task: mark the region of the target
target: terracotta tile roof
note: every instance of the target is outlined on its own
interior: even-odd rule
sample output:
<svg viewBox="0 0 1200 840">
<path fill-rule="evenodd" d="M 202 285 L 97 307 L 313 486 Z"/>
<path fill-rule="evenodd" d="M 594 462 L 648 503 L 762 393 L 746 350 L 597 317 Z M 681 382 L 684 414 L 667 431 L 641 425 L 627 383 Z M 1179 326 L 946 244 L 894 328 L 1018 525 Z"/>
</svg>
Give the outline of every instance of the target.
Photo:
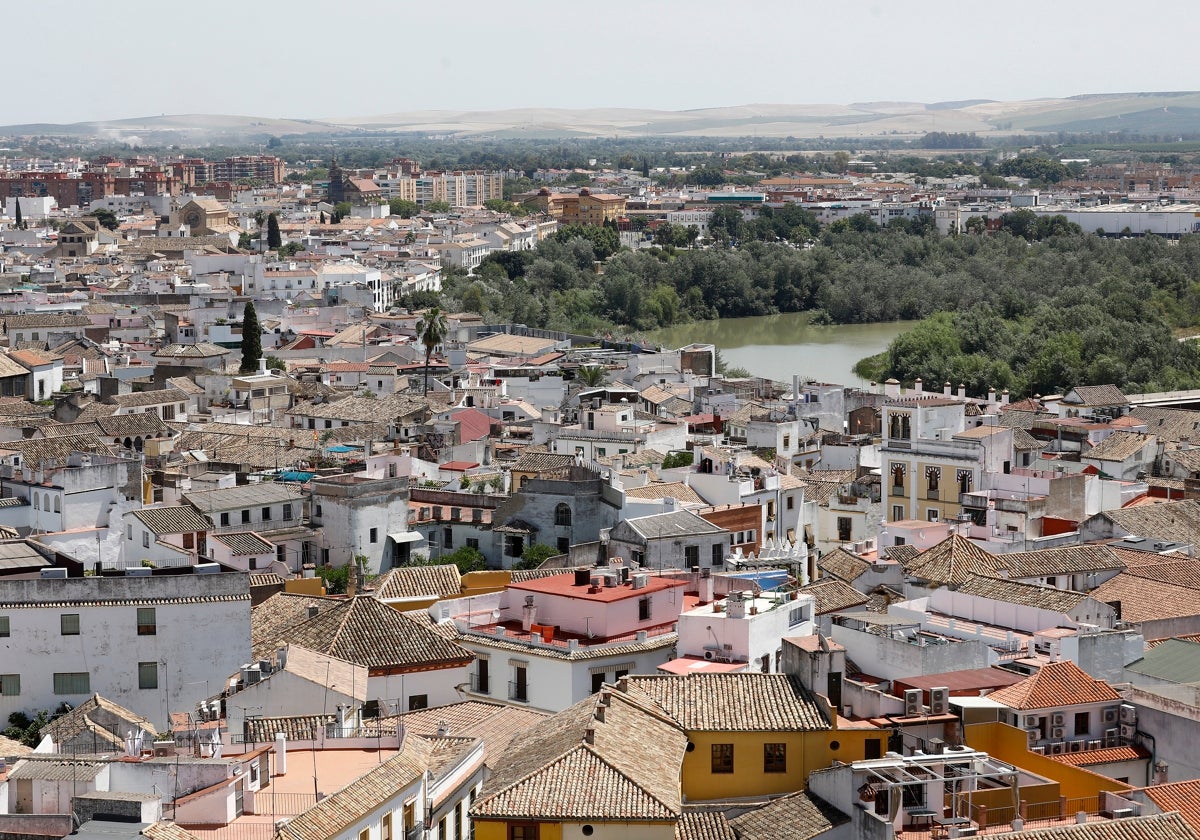
<svg viewBox="0 0 1200 840">
<path fill-rule="evenodd" d="M 431 597 L 435 596 L 440 598 L 457 597 L 462 593 L 461 576 L 458 568 L 452 564 L 444 564 L 429 566 L 408 566 L 391 569 L 374 581 L 375 597 L 385 600 L 389 599 Z"/>
<path fill-rule="evenodd" d="M 1073 662 L 1068 660 L 1046 664 L 1037 673 L 1018 683 L 992 692 L 988 697 L 1015 710 L 1028 710 L 1056 708 L 1080 704 L 1107 702 L 1121 702 L 1121 697 L 1106 681 L 1094 679 Z"/>
<path fill-rule="evenodd" d="M 672 498 L 685 503 L 701 505 L 708 504 L 694 489 L 682 482 L 670 482 L 668 483 L 651 483 L 641 487 L 624 490 L 626 497 L 650 500 L 668 498 Z"/>
<path fill-rule="evenodd" d="M 629 693 L 646 698 L 687 731 L 768 731 L 784 729 L 796 731 L 825 730 L 831 728 L 815 699 L 795 678 L 785 674 L 743 673 L 671 675 L 631 675 L 624 678 L 624 686 Z"/>
<path fill-rule="evenodd" d="M 445 725 L 449 735 L 481 739 L 484 743 L 485 763 L 493 768 L 507 756 L 514 741 L 519 745 L 520 739 L 530 729 L 550 716 L 537 710 L 480 701 L 471 700 L 377 719 L 370 726 L 386 732 L 402 725 L 409 735 L 435 736 Z"/>
<path fill-rule="evenodd" d="M 673 821 L 681 814 L 680 772 L 687 745 L 687 735 L 659 713 L 623 692 L 607 689 L 535 725 L 485 783 L 482 793 L 471 812 L 477 818 L 522 818 L 546 820 Z"/>
<path fill-rule="evenodd" d="M 1200 590 L 1168 582 L 1153 580 L 1124 572 L 1106 581 L 1091 591 L 1092 597 L 1106 603 L 1120 602 L 1122 621 L 1136 623 L 1171 618 L 1200 615 Z"/>
<path fill-rule="evenodd" d="M 823 800 L 805 790 L 778 798 L 759 808 L 754 809 L 729 820 L 739 840 L 812 840 L 849 821 L 850 817 Z"/>
<path fill-rule="evenodd" d="M 1008 577 L 1015 578 L 1043 577 L 1123 568 L 1124 564 L 1107 545 L 1075 545 L 1024 552 L 1017 552 L 995 556 L 996 568 L 1007 570 Z"/>
<path fill-rule="evenodd" d="M 1181 409 L 1146 407 L 1140 406 L 1131 410 L 1128 416 L 1135 418 L 1145 424 L 1149 432 L 1162 440 L 1177 442 L 1185 439 L 1193 441 L 1200 441 L 1200 412 Z"/>
<path fill-rule="evenodd" d="M 251 629 L 252 657 L 256 660 L 273 657 L 283 637 L 281 633 L 288 628 L 308 620 L 310 610 L 324 610 L 335 606 L 339 601 L 333 598 L 280 592 L 273 595 L 251 609 Z"/>
<path fill-rule="evenodd" d="M 212 522 L 190 505 L 144 508 L 131 514 L 155 534 L 171 534 L 206 531 L 212 528 Z"/>
<path fill-rule="evenodd" d="M 1161 556 L 1166 562 L 1155 564 L 1145 564 L 1128 568 L 1125 573 L 1135 577 L 1175 584 L 1193 589 L 1200 590 L 1200 560 L 1184 557 L 1177 559 Z"/>
<path fill-rule="evenodd" d="M 1064 404 L 1088 406 L 1099 406 L 1128 405 L 1128 399 L 1116 385 L 1110 384 L 1106 385 L 1076 386 L 1066 397 L 1073 395 L 1079 399 L 1070 401 L 1063 399 Z"/>
<path fill-rule="evenodd" d="M 1125 533 L 1155 539 L 1195 544 L 1200 544 L 1200 500 L 1189 499 L 1139 507 L 1109 510 L 1096 515 L 1110 520 Z"/>
<path fill-rule="evenodd" d="M 337 716 L 330 714 L 323 715 L 308 715 L 281 717 L 260 717 L 246 718 L 243 725 L 243 735 L 247 743 L 272 743 L 277 733 L 284 733 L 289 741 L 313 741 L 323 734 L 327 726 L 335 722 Z"/>
<path fill-rule="evenodd" d="M 1124 462 L 1148 446 L 1157 446 L 1157 439 L 1154 435 L 1136 432 L 1117 431 L 1111 434 L 1101 442 L 1082 454 L 1081 458 L 1110 462 Z"/>
<path fill-rule="evenodd" d="M 274 555 L 276 548 L 274 544 L 251 532 L 236 532 L 212 534 L 208 537 L 226 545 L 234 556 L 256 555 L 269 553 Z"/>
<path fill-rule="evenodd" d="M 969 578 L 958 586 L 957 592 L 986 599 L 1067 614 L 1079 606 L 1088 596 L 1083 593 L 1060 589 L 1045 585 L 1033 584 L 1002 578 L 976 575 Z"/>
<path fill-rule="evenodd" d="M 141 835 L 152 840 L 198 840 L 197 836 L 179 826 L 173 822 L 162 821 L 152 824 L 141 830 Z"/>
<path fill-rule="evenodd" d="M 1179 782 L 1156 785 L 1140 789 L 1148 799 L 1165 812 L 1176 811 L 1194 831 L 1200 831 L 1200 778 Z"/>
<path fill-rule="evenodd" d="M 1117 747 L 1061 754 L 1048 756 L 1054 760 L 1071 766 L 1084 767 L 1133 760 L 1144 760 L 1150 758 L 1150 752 L 1141 746 L 1121 746 Z"/>
<path fill-rule="evenodd" d="M 420 667 L 464 667 L 474 659 L 469 652 L 370 596 L 359 596 L 338 601 L 332 606 L 322 610 L 313 618 L 288 628 L 280 634 L 284 640 L 379 671 L 402 670 Z"/>
<path fill-rule="evenodd" d="M 855 580 L 869 569 L 872 564 L 840 547 L 822 555 L 817 564 L 818 568 L 848 583 Z"/>
<path fill-rule="evenodd" d="M 906 564 L 914 558 L 920 553 L 916 546 L 909 544 L 903 545 L 896 545 L 885 548 L 884 553 L 889 559 L 902 564 Z"/>
<path fill-rule="evenodd" d="M 738 840 L 726 817 L 722 808 L 718 806 L 704 806 L 686 805 L 675 827 L 675 840 Z"/>
<path fill-rule="evenodd" d="M 151 406 L 169 403 L 187 402 L 188 396 L 178 389 L 173 387 L 164 389 L 145 391 L 114 395 L 108 401 L 122 408 Z"/>
<path fill-rule="evenodd" d="M 960 584 L 973 575 L 982 574 L 993 574 L 997 568 L 997 558 L 970 540 L 957 534 L 952 535 L 917 555 L 906 564 L 906 571 L 910 577 L 938 584 Z"/>
<path fill-rule="evenodd" d="M 1179 814 L 1166 813 L 1113 820 L 1102 820 L 1080 824 L 1072 824 L 1040 828 L 1027 827 L 1023 831 L 998 834 L 988 834 L 989 840 L 1200 840 L 1200 836 L 1193 831 Z"/>
<path fill-rule="evenodd" d="M 836 578 L 830 578 L 810 583 L 799 590 L 814 597 L 814 609 L 816 616 L 844 610 L 868 603 L 868 597 L 841 580 Z"/>
<path fill-rule="evenodd" d="M 153 739 L 158 733 L 153 724 L 141 716 L 98 694 L 94 694 L 67 713 L 56 718 L 42 729 L 41 736 L 51 736 L 57 745 L 66 744 L 78 735 L 94 730 L 112 733 L 111 722 L 116 719 L 125 730 L 140 727 Z M 123 730 L 118 733 L 118 742 L 125 735 Z"/>
<path fill-rule="evenodd" d="M 402 752 L 383 763 L 279 827 L 274 835 L 281 840 L 323 840 L 340 835 L 355 823 L 396 796 L 397 792 L 413 785 L 428 768 L 431 762 L 433 746 L 423 738 L 405 739 Z"/>
</svg>

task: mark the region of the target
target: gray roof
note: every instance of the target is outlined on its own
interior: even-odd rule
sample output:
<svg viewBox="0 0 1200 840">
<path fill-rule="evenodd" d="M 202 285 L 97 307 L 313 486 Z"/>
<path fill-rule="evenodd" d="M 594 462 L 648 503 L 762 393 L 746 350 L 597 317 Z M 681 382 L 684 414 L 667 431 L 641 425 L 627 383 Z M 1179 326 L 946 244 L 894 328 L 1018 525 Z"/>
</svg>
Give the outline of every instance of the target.
<svg viewBox="0 0 1200 840">
<path fill-rule="evenodd" d="M 1200 683 L 1200 644 L 1194 641 L 1179 639 L 1167 639 L 1150 650 L 1141 658 L 1125 666 L 1129 671 L 1173 683 Z"/>
<path fill-rule="evenodd" d="M 998 601 L 1068 614 L 1088 598 L 1087 594 L 1047 586 L 988 576 L 974 575 L 958 585 L 958 592 L 990 600 Z"/>
<path fill-rule="evenodd" d="M 626 520 L 627 524 L 647 539 L 658 539 L 682 536 L 726 533 L 725 529 L 715 525 L 689 511 L 675 511 L 666 513 L 634 518 Z"/>
<path fill-rule="evenodd" d="M 183 495 L 183 500 L 201 511 L 225 510 L 256 507 L 288 502 L 300 502 L 304 497 L 300 491 L 285 484 L 269 482 L 210 490 L 189 492 Z"/>
<path fill-rule="evenodd" d="M 187 505 L 146 508 L 132 512 L 134 516 L 155 534 L 169 534 L 206 531 L 212 527 L 211 521 L 194 508 Z"/>
</svg>

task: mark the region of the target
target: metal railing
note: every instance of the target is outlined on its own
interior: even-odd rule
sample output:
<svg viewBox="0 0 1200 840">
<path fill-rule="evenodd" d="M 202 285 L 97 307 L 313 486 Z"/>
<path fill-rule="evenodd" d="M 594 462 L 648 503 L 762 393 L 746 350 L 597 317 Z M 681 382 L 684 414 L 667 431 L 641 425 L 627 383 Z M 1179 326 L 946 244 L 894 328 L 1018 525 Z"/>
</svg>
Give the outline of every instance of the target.
<svg viewBox="0 0 1200 840">
<path fill-rule="evenodd" d="M 253 804 L 253 813 L 257 815 L 277 815 L 281 817 L 292 816 L 302 813 L 316 805 L 318 800 L 315 794 L 260 792 L 255 792 Z"/>
<path fill-rule="evenodd" d="M 490 675 L 475 673 L 470 674 L 470 690 L 475 693 L 482 694 L 490 694 Z"/>
<path fill-rule="evenodd" d="M 508 700 L 518 702 L 529 702 L 528 697 L 528 683 L 520 681 L 510 681 L 508 685 Z"/>
</svg>

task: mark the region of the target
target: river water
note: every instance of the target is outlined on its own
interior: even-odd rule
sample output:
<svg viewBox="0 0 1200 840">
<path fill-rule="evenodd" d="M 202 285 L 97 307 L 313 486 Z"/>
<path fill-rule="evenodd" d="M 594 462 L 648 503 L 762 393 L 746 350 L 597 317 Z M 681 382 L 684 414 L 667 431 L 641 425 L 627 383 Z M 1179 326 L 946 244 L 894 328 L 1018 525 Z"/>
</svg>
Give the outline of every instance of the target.
<svg viewBox="0 0 1200 840">
<path fill-rule="evenodd" d="M 649 340 L 673 349 L 695 342 L 712 344 L 722 351 L 722 357 L 730 367 L 744 367 L 754 375 L 789 383 L 793 374 L 822 382 L 849 385 L 865 384 L 851 370 L 860 359 L 883 351 L 893 339 L 917 323 L 912 321 L 864 324 L 820 326 L 809 323 L 811 313 L 789 313 L 776 315 L 695 322 L 659 330 L 646 334 Z"/>
</svg>

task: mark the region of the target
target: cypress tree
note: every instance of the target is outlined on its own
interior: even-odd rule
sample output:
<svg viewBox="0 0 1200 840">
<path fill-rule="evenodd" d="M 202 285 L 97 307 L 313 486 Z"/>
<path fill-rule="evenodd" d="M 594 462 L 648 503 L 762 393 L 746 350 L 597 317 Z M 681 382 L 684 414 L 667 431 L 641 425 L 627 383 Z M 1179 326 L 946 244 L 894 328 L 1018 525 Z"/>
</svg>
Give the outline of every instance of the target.
<svg viewBox="0 0 1200 840">
<path fill-rule="evenodd" d="M 277 249 L 281 247 L 282 241 L 277 215 L 272 212 L 267 216 L 267 244 L 269 249 Z"/>
<path fill-rule="evenodd" d="M 252 301 L 248 301 L 245 306 L 243 315 L 241 348 L 242 356 L 240 372 L 247 373 L 256 371 L 262 354 L 261 335 L 261 329 L 254 305 Z"/>
<path fill-rule="evenodd" d="M 25 229 L 25 224 L 23 220 L 21 205 L 19 197 L 14 197 L 14 201 L 16 209 L 15 212 L 15 225 L 17 229 Z"/>
</svg>

